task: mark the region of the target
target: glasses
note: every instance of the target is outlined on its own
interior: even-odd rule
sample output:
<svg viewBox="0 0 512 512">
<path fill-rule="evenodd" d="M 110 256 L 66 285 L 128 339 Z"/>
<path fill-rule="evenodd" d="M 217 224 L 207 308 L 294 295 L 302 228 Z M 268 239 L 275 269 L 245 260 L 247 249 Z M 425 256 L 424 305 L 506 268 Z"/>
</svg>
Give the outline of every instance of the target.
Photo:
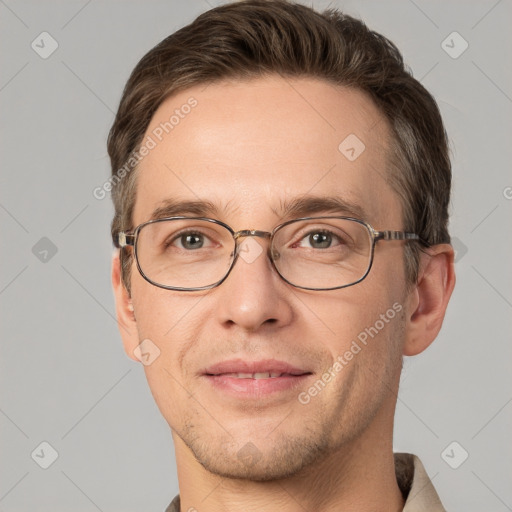
<svg viewBox="0 0 512 512">
<path fill-rule="evenodd" d="M 308 290 L 334 290 L 350 286 L 360 282 L 367 276 L 372 266 L 376 243 L 380 241 L 419 240 L 419 236 L 414 233 L 399 231 L 378 231 L 364 221 L 349 217 L 308 217 L 287 221 L 274 228 L 272 232 L 253 230 L 234 231 L 230 226 L 218 220 L 200 217 L 183 217 L 179 216 L 148 221 L 136 227 L 133 232 L 119 232 L 118 237 L 119 247 L 133 246 L 138 269 L 143 278 L 155 286 L 171 290 L 190 291 L 209 289 L 220 285 L 228 276 L 240 256 L 248 263 L 254 261 L 264 250 L 257 241 L 241 243 L 241 239 L 248 237 L 257 237 L 269 240 L 267 255 L 278 274 L 284 281 L 295 287 Z"/>
</svg>

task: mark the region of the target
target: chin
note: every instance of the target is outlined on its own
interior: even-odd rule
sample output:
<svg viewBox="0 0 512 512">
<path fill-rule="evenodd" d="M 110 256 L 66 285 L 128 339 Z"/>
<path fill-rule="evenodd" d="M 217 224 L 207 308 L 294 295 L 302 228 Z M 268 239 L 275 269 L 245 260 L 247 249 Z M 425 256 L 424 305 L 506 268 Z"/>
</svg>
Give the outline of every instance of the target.
<svg viewBox="0 0 512 512">
<path fill-rule="evenodd" d="M 224 478 L 257 482 L 265 482 L 285 479 L 300 473 L 311 464 L 323 459 L 331 449 L 330 444 L 326 438 L 314 440 L 303 435 L 299 438 L 282 437 L 275 439 L 264 447 L 261 446 L 264 440 L 260 440 L 260 446 L 248 440 L 238 444 L 233 442 L 216 444 L 212 439 L 208 444 L 194 442 L 188 443 L 184 440 L 198 462 L 209 472 Z"/>
</svg>

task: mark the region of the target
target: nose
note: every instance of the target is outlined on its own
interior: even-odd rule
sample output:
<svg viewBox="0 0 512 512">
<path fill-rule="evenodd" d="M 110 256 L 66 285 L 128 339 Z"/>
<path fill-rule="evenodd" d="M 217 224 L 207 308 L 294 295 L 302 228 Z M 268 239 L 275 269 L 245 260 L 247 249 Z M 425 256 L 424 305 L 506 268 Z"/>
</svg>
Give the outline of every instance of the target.
<svg viewBox="0 0 512 512">
<path fill-rule="evenodd" d="M 218 320 L 226 327 L 235 325 L 247 331 L 253 332 L 265 328 L 277 328 L 287 325 L 293 317 L 293 313 L 290 301 L 290 286 L 281 279 L 274 268 L 268 255 L 269 239 L 255 238 L 253 234 L 239 241 L 239 248 L 237 261 L 226 279 L 217 289 L 219 299 Z"/>
</svg>

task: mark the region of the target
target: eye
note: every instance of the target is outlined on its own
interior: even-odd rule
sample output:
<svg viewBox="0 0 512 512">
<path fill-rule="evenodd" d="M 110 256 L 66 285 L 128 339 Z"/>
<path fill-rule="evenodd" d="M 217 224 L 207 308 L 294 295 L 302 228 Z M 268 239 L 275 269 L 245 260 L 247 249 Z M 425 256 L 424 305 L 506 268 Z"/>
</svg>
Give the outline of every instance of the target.
<svg viewBox="0 0 512 512">
<path fill-rule="evenodd" d="M 315 230 L 317 231 L 312 231 L 302 238 L 298 243 L 294 244 L 294 246 L 306 247 L 316 249 L 325 249 L 329 248 L 333 246 L 339 245 L 343 242 L 338 236 L 331 232 L 326 230 Z"/>
<path fill-rule="evenodd" d="M 190 232 L 183 232 L 174 237 L 167 245 L 168 246 L 174 245 L 181 249 L 190 250 L 195 250 L 200 249 L 204 247 L 209 247 L 212 245 L 209 238 L 203 234 L 199 232 Z"/>
</svg>

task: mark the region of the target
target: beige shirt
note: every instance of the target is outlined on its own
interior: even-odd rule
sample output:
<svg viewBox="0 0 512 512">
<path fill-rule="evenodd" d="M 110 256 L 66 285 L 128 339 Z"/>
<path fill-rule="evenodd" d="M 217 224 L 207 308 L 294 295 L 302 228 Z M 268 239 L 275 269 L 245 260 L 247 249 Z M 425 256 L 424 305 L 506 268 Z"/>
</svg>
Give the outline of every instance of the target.
<svg viewBox="0 0 512 512">
<path fill-rule="evenodd" d="M 402 512 L 446 512 L 419 458 L 414 455 L 403 453 L 395 453 L 395 468 L 398 484 L 406 501 Z M 180 499 L 178 494 L 168 507 L 165 512 L 180 512 Z"/>
</svg>

